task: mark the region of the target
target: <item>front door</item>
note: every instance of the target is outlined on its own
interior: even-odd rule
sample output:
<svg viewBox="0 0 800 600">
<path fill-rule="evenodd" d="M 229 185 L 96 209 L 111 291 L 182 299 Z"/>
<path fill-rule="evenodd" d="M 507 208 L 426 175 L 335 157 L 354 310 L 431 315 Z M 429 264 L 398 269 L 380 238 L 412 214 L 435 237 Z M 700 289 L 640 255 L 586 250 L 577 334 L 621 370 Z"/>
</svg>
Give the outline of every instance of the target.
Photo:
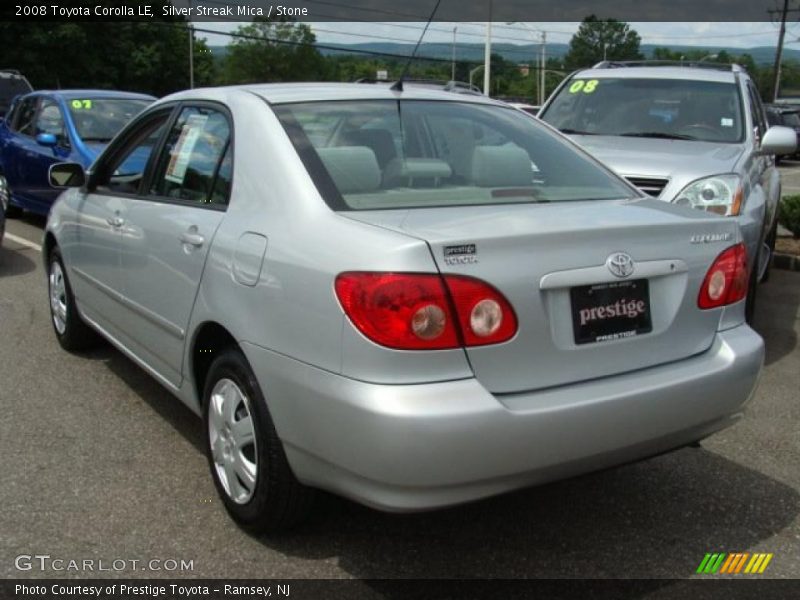
<svg viewBox="0 0 800 600">
<path fill-rule="evenodd" d="M 124 132 L 113 146 L 99 159 L 86 190 L 75 198 L 75 223 L 68 227 L 62 243 L 66 261 L 70 268 L 70 278 L 75 295 L 87 316 L 124 344 L 128 346 L 124 324 L 120 319 L 126 311 L 123 289 L 125 275 L 122 271 L 120 250 L 125 222 L 125 200 L 141 192 L 148 163 L 165 130 L 172 107 L 155 113 Z"/>
</svg>

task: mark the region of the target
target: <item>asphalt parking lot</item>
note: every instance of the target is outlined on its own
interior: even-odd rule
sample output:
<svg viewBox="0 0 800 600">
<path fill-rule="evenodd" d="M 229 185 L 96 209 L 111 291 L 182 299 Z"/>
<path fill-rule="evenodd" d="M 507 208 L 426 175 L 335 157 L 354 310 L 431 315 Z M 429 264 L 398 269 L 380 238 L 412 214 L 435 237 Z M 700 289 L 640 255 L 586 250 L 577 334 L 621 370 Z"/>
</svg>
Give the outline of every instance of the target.
<svg viewBox="0 0 800 600">
<path fill-rule="evenodd" d="M 123 355 L 107 346 L 82 356 L 68 355 L 58 347 L 49 322 L 43 270 L 38 251 L 18 240 L 37 242 L 41 239 L 42 219 L 10 220 L 0 256 L 0 485 L 0 577 L 92 576 L 86 572 L 17 571 L 14 557 L 26 554 L 45 554 L 65 560 L 192 560 L 193 570 L 181 573 L 127 569 L 93 575 L 292 578 L 520 578 L 601 577 L 680 578 L 692 576 L 706 552 L 767 552 L 775 555 L 763 577 L 800 578 L 800 274 L 777 270 L 761 289 L 755 327 L 767 342 L 766 366 L 756 396 L 744 421 L 694 447 L 635 464 L 444 511 L 415 515 L 385 515 L 339 499 L 326 499 L 311 522 L 293 534 L 270 538 L 252 538 L 235 527 L 216 497 L 203 454 L 201 422 Z"/>
</svg>

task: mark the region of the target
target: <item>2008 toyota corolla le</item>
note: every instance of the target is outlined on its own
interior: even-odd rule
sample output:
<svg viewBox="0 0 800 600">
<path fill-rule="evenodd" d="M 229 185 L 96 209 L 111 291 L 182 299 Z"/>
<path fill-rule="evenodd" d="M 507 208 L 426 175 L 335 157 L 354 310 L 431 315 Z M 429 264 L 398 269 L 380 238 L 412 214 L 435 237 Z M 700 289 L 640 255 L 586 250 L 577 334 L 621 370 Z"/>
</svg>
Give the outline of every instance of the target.
<svg viewBox="0 0 800 600">
<path fill-rule="evenodd" d="M 84 348 L 100 333 L 204 418 L 210 471 L 230 516 L 250 531 L 287 527 L 308 512 L 315 488 L 330 490 L 383 510 L 410 511 L 446 506 L 645 457 L 689 444 L 735 422 L 752 393 L 763 361 L 763 340 L 743 322 L 749 268 L 735 221 L 649 199 L 544 124 L 486 98 L 421 88 L 355 84 L 292 84 L 197 90 L 170 96 L 152 105 L 120 134 L 86 174 L 77 164 L 53 166 L 51 183 L 67 187 L 49 215 L 44 245 L 53 325 L 60 344 L 69 351 Z"/>
</svg>

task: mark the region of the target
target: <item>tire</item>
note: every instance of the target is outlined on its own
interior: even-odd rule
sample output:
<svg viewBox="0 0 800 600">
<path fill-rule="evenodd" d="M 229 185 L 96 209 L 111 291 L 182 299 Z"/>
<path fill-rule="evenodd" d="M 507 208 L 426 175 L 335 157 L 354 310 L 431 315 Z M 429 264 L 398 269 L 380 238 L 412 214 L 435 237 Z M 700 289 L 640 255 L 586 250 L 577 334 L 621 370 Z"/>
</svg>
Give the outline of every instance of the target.
<svg viewBox="0 0 800 600">
<path fill-rule="evenodd" d="M 11 205 L 11 194 L 4 177 L 0 175 L 1 180 L 0 185 L 0 192 L 5 196 L 3 199 L 5 206 L 6 204 L 5 215 L 8 218 L 20 218 L 23 213 L 23 209 L 17 206 Z"/>
<path fill-rule="evenodd" d="M 752 324 L 755 312 L 756 299 L 758 286 L 757 268 L 759 263 L 760 251 L 757 256 L 750 274 L 746 299 L 745 310 L 745 319 L 748 324 Z"/>
<path fill-rule="evenodd" d="M 229 348 L 216 357 L 209 369 L 203 393 L 205 436 L 205 447 L 211 473 L 217 491 L 226 509 L 234 521 L 246 531 L 256 534 L 289 529 L 307 517 L 314 503 L 315 491 L 299 483 L 292 472 L 269 413 L 266 402 L 254 374 L 242 352 L 236 348 Z"/>
<path fill-rule="evenodd" d="M 95 346 L 99 340 L 99 336 L 81 318 L 78 312 L 75 301 L 59 249 L 55 247 L 50 253 L 48 263 L 48 297 L 50 301 L 51 322 L 58 341 L 62 348 L 70 352 L 75 352 L 89 349 Z"/>
<path fill-rule="evenodd" d="M 770 261 L 761 280 L 762 283 L 768 281 L 770 276 L 772 264 L 772 256 L 774 252 L 777 239 L 777 233 L 778 221 L 777 215 L 769 234 L 765 240 L 770 250 Z"/>
</svg>

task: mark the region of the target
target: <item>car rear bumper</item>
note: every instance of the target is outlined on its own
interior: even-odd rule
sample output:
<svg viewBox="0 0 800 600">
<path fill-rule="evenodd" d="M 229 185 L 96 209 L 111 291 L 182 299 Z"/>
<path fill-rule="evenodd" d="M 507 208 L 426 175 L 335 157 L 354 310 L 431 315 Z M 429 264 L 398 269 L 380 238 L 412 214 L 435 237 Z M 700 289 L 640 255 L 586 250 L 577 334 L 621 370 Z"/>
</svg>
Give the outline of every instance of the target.
<svg viewBox="0 0 800 600">
<path fill-rule="evenodd" d="M 249 344 L 243 346 L 264 390 L 277 429 L 295 474 L 303 483 L 324 488 L 379 509 L 394 511 L 424 510 L 470 501 L 510 490 L 644 458 L 691 443 L 736 422 L 753 391 L 764 359 L 763 340 L 745 324 L 718 334 L 711 348 L 703 354 L 676 362 L 621 375 L 539 391 L 493 396 L 474 379 L 415 385 L 382 385 L 357 381 L 326 372 Z"/>
</svg>

